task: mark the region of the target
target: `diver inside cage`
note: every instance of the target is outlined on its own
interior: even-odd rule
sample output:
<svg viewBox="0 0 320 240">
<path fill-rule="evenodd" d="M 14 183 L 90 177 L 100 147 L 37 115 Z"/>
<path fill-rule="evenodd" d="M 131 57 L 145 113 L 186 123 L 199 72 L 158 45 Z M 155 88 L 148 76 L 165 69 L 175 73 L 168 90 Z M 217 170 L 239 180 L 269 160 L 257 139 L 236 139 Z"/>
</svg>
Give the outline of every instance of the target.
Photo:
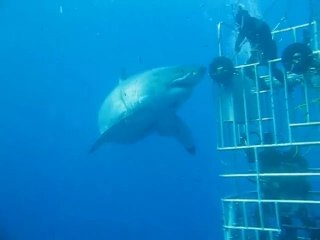
<svg viewBox="0 0 320 240">
<path fill-rule="evenodd" d="M 300 154 L 297 148 L 292 148 L 288 150 L 282 150 L 272 147 L 261 148 L 257 155 L 257 159 L 255 159 L 255 154 L 253 149 L 245 149 L 247 159 L 250 164 L 258 164 L 260 173 L 301 173 L 308 172 L 309 167 L 307 159 Z M 298 232 L 304 229 L 304 235 L 308 236 L 310 240 L 320 240 L 320 225 L 317 217 L 311 215 L 311 209 L 306 204 L 300 203 L 295 204 L 289 203 L 279 203 L 278 213 L 281 231 L 279 236 L 279 240 L 294 240 L 298 239 Z M 261 199 L 286 200 L 306 200 L 310 199 L 311 185 L 306 176 L 282 176 L 277 176 L 260 177 L 259 180 L 261 195 Z M 275 218 L 274 210 L 270 205 L 263 204 L 264 220 Z M 271 133 L 265 133 L 262 141 L 266 144 L 273 144 L 273 137 Z M 258 208 L 254 214 L 258 225 L 261 225 Z M 246 137 L 244 134 L 240 140 L 240 145 L 246 145 Z M 269 239 L 265 233 L 261 232 L 260 240 Z M 256 184 L 256 178 L 248 180 Z M 297 221 L 301 223 L 297 225 Z"/>
<path fill-rule="evenodd" d="M 248 163 L 253 164 L 259 164 L 259 169 L 260 173 L 299 173 L 308 171 L 308 161 L 301 155 L 296 147 L 291 148 L 287 150 L 281 150 L 275 147 L 260 148 L 258 155 L 258 159 L 255 159 L 254 149 L 251 148 L 245 149 L 245 152 Z M 308 193 L 311 189 L 310 184 L 306 177 L 286 176 L 287 177 L 279 176 L 261 177 L 261 190 L 265 199 L 308 199 Z M 263 135 L 263 144 L 273 144 L 273 137 L 271 133 L 268 132 Z M 243 134 L 240 139 L 240 145 L 246 145 L 247 140 L 245 135 Z"/>
<path fill-rule="evenodd" d="M 281 61 L 284 68 L 289 75 L 285 78 L 284 77 L 284 73 L 277 67 L 278 57 L 277 45 L 272 35 L 269 25 L 264 21 L 258 18 L 251 16 L 248 11 L 241 6 L 239 6 L 235 18 L 235 22 L 238 29 L 238 34 L 236 38 L 234 49 L 236 53 L 239 53 L 244 43 L 249 42 L 251 50 L 249 59 L 248 59 L 244 68 L 244 72 L 247 77 L 254 80 L 257 79 L 261 89 L 269 89 L 271 82 L 276 87 L 284 86 L 285 79 L 289 92 L 297 85 L 303 82 L 320 87 L 320 56 L 319 49 L 313 49 L 315 52 L 312 51 L 312 44 L 317 39 L 317 34 L 313 33 L 309 30 L 304 29 L 302 33 L 302 38 L 300 42 L 299 41 L 288 45 L 284 50 L 281 57 Z M 260 76 L 259 72 L 258 74 L 256 66 L 267 66 L 268 68 L 266 76 Z M 269 75 L 269 70 L 272 76 L 271 78 Z"/>
<path fill-rule="evenodd" d="M 268 61 L 273 60 L 277 58 L 277 47 L 276 43 L 273 39 L 269 25 L 264 21 L 255 17 L 252 17 L 247 10 L 246 10 L 241 6 L 239 6 L 235 18 L 236 25 L 238 29 L 238 34 L 236 39 L 234 48 L 236 53 L 240 52 L 242 46 L 244 45 L 245 41 L 249 42 L 251 49 L 251 54 L 248 60 L 247 59 L 247 64 L 251 64 L 258 63 L 262 66 L 270 66 L 270 69 L 273 76 L 283 85 L 284 81 L 284 77 L 282 71 L 276 67 L 276 62 L 272 62 L 268 63 Z M 245 68 L 245 73 L 250 79 L 254 79 L 257 77 L 253 67 L 251 66 Z M 261 88 L 267 88 L 267 86 L 262 79 L 258 78 L 260 82 Z"/>
</svg>

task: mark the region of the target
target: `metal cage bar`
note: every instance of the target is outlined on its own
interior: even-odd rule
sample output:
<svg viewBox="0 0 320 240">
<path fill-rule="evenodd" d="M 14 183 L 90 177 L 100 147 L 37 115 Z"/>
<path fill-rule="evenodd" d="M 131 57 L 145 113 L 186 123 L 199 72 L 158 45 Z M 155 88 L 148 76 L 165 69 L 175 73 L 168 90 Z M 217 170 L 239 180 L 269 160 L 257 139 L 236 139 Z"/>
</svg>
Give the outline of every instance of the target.
<svg viewBox="0 0 320 240">
<path fill-rule="evenodd" d="M 263 159 L 262 152 L 274 151 L 286 149 L 289 153 L 292 149 L 307 147 L 320 151 L 320 135 L 311 136 L 306 134 L 300 137 L 299 133 L 308 131 L 316 127 L 320 127 L 320 102 L 319 106 L 319 112 L 313 112 L 314 108 L 311 103 L 318 94 L 320 99 L 320 90 L 314 88 L 312 84 L 308 84 L 308 76 L 289 73 L 283 70 L 284 80 L 284 86 L 279 87 L 273 77 L 272 64 L 278 64 L 282 59 L 273 59 L 268 62 L 266 77 L 261 75 L 258 63 L 239 65 L 235 67 L 236 73 L 233 80 L 239 89 L 227 89 L 219 86 L 219 128 L 217 149 L 223 154 L 233 151 L 233 157 L 224 161 L 227 166 L 227 171 L 219 176 L 226 181 L 234 181 L 236 188 L 236 194 L 221 199 L 224 221 L 223 227 L 225 240 L 245 240 L 250 239 L 273 240 L 279 240 L 285 231 L 294 231 L 299 239 L 310 239 L 310 234 L 316 232 L 320 235 L 320 224 L 314 220 L 313 214 L 318 214 L 320 220 L 320 189 L 312 189 L 312 180 L 320 181 L 320 161 L 314 161 L 315 166 L 293 170 L 283 168 L 271 171 L 266 170 L 264 164 L 273 161 L 274 157 Z M 296 184 L 292 188 L 297 191 L 300 183 L 311 184 L 305 196 L 275 193 L 267 195 L 268 187 L 277 190 L 277 185 L 289 180 Z M 307 27 L 313 26 L 314 39 L 313 54 L 320 54 L 317 43 L 317 22 L 313 22 L 274 31 L 272 35 L 291 32 L 293 41 L 297 41 L 297 31 Z M 247 160 L 247 167 L 244 163 L 240 168 L 231 166 L 236 164 L 235 160 L 239 158 L 239 152 L 245 155 Z M 295 84 L 295 91 L 300 90 L 300 99 L 294 97 L 290 89 L 291 84 Z M 265 132 L 272 132 L 273 142 L 265 141 Z M 249 69 L 254 71 L 254 79 L 249 80 L 245 72 Z M 247 189 L 237 189 L 239 185 L 251 182 Z M 261 80 L 266 81 L 268 89 L 261 89 Z M 219 39 L 221 39 L 222 22 L 218 24 Z M 306 211 L 308 216 L 298 215 L 299 211 Z M 304 106 L 302 113 L 297 114 L 300 105 Z M 219 54 L 224 53 L 219 40 Z M 232 106 L 226 106 L 226 97 L 230 97 L 227 102 L 230 102 Z M 308 221 L 314 225 L 306 225 Z M 241 143 L 241 137 L 246 137 Z M 281 136 L 282 131 L 286 136 Z M 249 160 L 249 154 L 253 159 Z M 296 152 L 293 157 L 297 156 Z"/>
</svg>

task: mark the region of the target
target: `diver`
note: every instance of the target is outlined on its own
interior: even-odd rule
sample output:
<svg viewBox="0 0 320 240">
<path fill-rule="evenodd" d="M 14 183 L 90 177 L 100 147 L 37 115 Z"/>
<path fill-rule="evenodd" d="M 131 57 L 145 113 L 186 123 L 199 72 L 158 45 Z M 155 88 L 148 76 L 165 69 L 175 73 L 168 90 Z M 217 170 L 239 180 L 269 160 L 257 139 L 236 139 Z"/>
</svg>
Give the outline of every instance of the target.
<svg viewBox="0 0 320 240">
<path fill-rule="evenodd" d="M 258 164 L 260 174 L 261 173 L 292 173 L 307 172 L 309 167 L 307 159 L 306 159 L 301 155 L 296 147 L 284 151 L 274 147 L 264 147 L 257 150 L 257 160 L 255 157 L 254 148 L 249 148 L 245 149 L 247 160 L 250 164 Z M 276 176 L 260 177 L 258 181 L 260 182 L 261 197 L 264 199 L 287 200 L 307 200 L 311 189 L 311 186 L 306 176 Z M 296 205 L 282 204 L 279 207 L 279 214 L 281 229 L 280 240 L 294 240 L 298 239 L 298 233 L 297 228 L 294 224 L 296 218 L 306 229 L 312 229 L 317 225 L 314 218 L 310 214 L 306 205 L 300 204 Z M 260 140 L 265 144 L 269 145 L 274 143 L 273 135 L 267 131 Z M 273 211 L 268 205 L 264 205 L 263 209 L 265 217 L 273 215 Z M 316 240 L 320 231 L 312 230 L 309 233 L 312 240 Z M 245 134 L 243 134 L 240 139 L 240 145 L 243 146 L 247 144 L 247 138 Z M 264 240 L 268 239 L 266 234 L 261 232 L 260 239 Z M 258 210 L 255 214 L 258 223 L 261 223 Z M 254 182 L 257 182 L 255 178 Z"/>
<path fill-rule="evenodd" d="M 288 150 L 283 150 L 273 147 L 266 147 L 264 148 L 260 148 L 258 154 L 257 152 L 259 162 L 256 162 L 254 150 L 253 148 L 246 148 L 245 152 L 248 163 L 253 164 L 259 164 L 259 169 L 260 173 L 283 173 L 308 172 L 308 161 L 301 155 L 296 147 L 291 148 Z M 285 177 L 280 176 L 278 177 L 273 176 L 271 177 L 261 177 L 261 190 L 265 199 L 293 199 L 298 200 L 307 199 L 311 187 L 306 177 L 289 176 Z M 265 144 L 269 145 L 274 143 L 273 135 L 269 132 L 265 132 L 261 141 Z M 240 138 L 240 146 L 244 146 L 247 145 L 247 138 L 244 133 Z"/>
<path fill-rule="evenodd" d="M 234 49 L 236 53 L 239 53 L 244 42 L 246 40 L 249 42 L 251 50 L 251 54 L 248 60 L 247 59 L 247 64 L 258 63 L 263 66 L 268 66 L 268 61 L 277 58 L 277 47 L 275 42 L 272 38 L 272 35 L 269 27 L 267 23 L 257 18 L 250 16 L 247 10 L 244 10 L 240 5 L 235 17 L 235 21 L 238 28 L 238 33 L 235 44 Z M 284 77 L 280 69 L 277 68 L 275 63 L 271 63 L 271 71 L 273 76 L 283 85 L 284 81 Z M 253 71 L 246 71 L 246 75 L 252 79 L 255 77 Z"/>
</svg>

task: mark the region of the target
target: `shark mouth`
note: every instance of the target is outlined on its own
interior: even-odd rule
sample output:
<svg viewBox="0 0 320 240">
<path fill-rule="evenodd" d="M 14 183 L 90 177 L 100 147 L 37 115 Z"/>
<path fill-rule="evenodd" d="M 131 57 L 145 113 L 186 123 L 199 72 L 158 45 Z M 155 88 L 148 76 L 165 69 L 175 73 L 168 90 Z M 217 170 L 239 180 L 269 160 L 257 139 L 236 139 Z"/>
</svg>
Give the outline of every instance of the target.
<svg viewBox="0 0 320 240">
<path fill-rule="evenodd" d="M 171 87 L 175 87 L 180 88 L 189 87 L 193 85 L 194 85 L 195 81 L 194 80 L 195 76 L 196 78 L 197 72 L 189 72 L 183 76 L 174 80 L 170 85 Z"/>
</svg>

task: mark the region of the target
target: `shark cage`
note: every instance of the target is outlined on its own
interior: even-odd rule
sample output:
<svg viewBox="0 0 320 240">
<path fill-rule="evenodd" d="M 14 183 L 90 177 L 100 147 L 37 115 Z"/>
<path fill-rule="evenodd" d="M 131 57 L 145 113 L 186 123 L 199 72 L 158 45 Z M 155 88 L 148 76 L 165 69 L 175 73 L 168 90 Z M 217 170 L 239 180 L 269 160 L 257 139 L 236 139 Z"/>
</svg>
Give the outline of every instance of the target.
<svg viewBox="0 0 320 240">
<path fill-rule="evenodd" d="M 318 33 L 318 26 L 316 20 L 303 24 L 273 31 L 273 39 L 291 43 L 282 47 L 281 58 L 271 60 L 267 62 L 266 66 L 262 66 L 258 63 L 246 64 L 238 64 L 236 60 L 223 56 L 220 38 L 222 30 L 223 23 L 218 23 L 219 49 L 220 56 L 215 58 L 210 65 L 209 73 L 214 82 L 215 90 L 218 97 L 217 105 L 218 123 L 218 144 L 219 156 L 222 160 L 222 169 L 221 177 L 227 190 L 226 197 L 222 198 L 224 240 L 249 240 L 253 239 L 270 240 L 320 239 L 320 163 L 319 159 L 320 149 L 320 57 Z M 278 66 L 285 80 L 281 84 L 273 75 L 272 68 L 274 64 Z M 248 71 L 253 75 L 248 77 Z"/>
</svg>

